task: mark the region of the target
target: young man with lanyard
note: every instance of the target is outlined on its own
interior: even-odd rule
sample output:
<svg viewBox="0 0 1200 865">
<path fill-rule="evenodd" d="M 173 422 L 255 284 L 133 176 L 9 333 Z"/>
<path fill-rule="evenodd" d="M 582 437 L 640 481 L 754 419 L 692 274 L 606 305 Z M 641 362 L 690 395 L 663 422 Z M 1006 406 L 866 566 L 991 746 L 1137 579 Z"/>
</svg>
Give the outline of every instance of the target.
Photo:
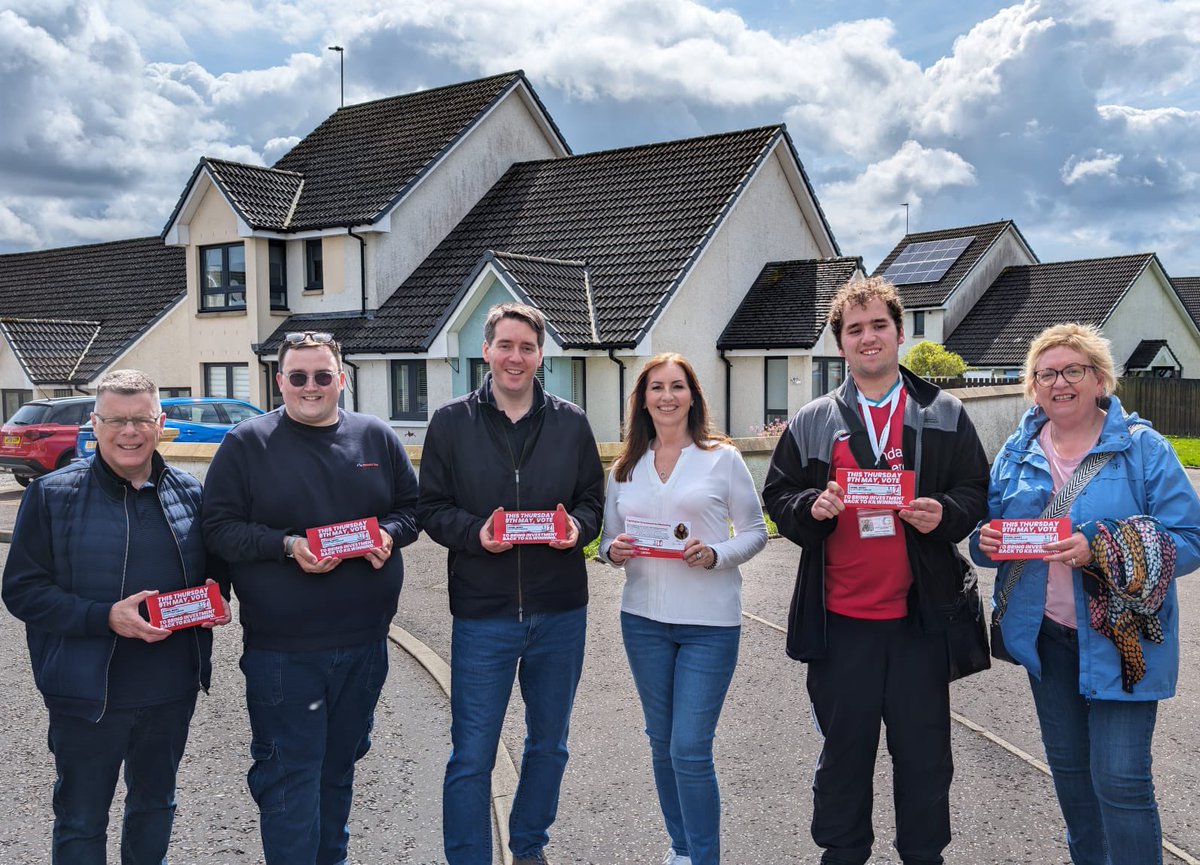
<svg viewBox="0 0 1200 865">
<path fill-rule="evenodd" d="M 888 748 L 892 756 L 898 851 L 905 865 L 943 863 L 941 852 L 950 841 L 949 788 L 952 776 L 945 614 L 962 590 L 967 565 L 954 546 L 969 534 L 986 510 L 988 460 L 960 401 L 898 365 L 899 346 L 903 341 L 902 306 L 894 286 L 879 277 L 845 284 L 831 303 L 829 323 L 849 372 L 838 391 L 810 402 L 795 415 L 772 456 L 763 498 L 781 533 L 803 548 L 788 624 L 788 656 L 808 663 L 807 687 L 824 744 L 814 779 L 813 839 L 824 851 L 821 862 L 865 865 L 872 851 L 872 783 L 881 722 L 886 723 Z M 837 468 L 913 470 L 916 497 L 898 510 L 847 508 L 836 474 Z"/>
</svg>

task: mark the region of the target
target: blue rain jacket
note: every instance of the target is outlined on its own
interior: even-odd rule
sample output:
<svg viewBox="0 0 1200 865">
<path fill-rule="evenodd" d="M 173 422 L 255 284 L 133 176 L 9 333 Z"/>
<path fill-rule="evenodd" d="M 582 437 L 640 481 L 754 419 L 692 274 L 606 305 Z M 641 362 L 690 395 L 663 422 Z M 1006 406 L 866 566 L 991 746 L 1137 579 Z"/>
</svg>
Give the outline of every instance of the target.
<svg viewBox="0 0 1200 865">
<path fill-rule="evenodd" d="M 1078 495 L 1069 511 L 1073 527 L 1091 541 L 1095 533 L 1091 520 L 1147 514 L 1158 519 L 1174 539 L 1177 547 L 1176 578 L 1200 567 L 1200 501 L 1170 444 L 1136 415 L 1127 415 L 1114 395 L 1101 402 L 1108 414 L 1093 452 L 1114 451 L 1114 456 Z M 1079 693 L 1090 699 L 1127 700 L 1157 700 L 1174 696 L 1179 661 L 1178 609 L 1175 585 L 1172 581 L 1159 615 L 1166 635 L 1162 644 L 1141 640 L 1148 672 L 1129 694 L 1122 690 L 1119 654 L 1111 641 L 1091 628 L 1080 568 L 1074 570 L 1074 591 L 1080 655 Z M 1048 460 L 1036 437 L 1047 416 L 1035 406 L 1025 413 L 1018 428 L 998 453 L 991 470 L 987 519 L 1038 518 L 1052 496 L 1053 486 Z M 1041 668 L 1036 646 L 1044 609 L 1048 566 L 1043 561 L 1029 560 L 1011 594 L 1001 627 L 1006 648 L 1034 676 L 1040 678 Z M 971 554 L 978 565 L 995 568 L 998 564 L 979 552 L 977 528 L 971 539 Z M 993 597 L 995 603 L 1013 561 L 1000 562 Z"/>
</svg>

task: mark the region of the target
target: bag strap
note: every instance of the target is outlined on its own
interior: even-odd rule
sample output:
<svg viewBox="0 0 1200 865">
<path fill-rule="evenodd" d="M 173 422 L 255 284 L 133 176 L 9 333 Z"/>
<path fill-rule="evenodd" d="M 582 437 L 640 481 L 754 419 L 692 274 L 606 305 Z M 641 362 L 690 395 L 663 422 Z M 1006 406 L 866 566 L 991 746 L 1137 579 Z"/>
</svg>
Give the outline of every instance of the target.
<svg viewBox="0 0 1200 865">
<path fill-rule="evenodd" d="M 1089 454 L 1073 473 L 1068 480 L 1054 495 L 1043 511 L 1039 518 L 1044 519 L 1056 519 L 1067 513 L 1078 494 L 1096 475 L 1115 454 L 1110 451 Z M 994 623 L 999 625 L 1006 610 L 1009 597 L 1021 575 L 1028 560 L 1017 560 L 1009 571 L 1003 584 L 992 617 Z"/>
</svg>

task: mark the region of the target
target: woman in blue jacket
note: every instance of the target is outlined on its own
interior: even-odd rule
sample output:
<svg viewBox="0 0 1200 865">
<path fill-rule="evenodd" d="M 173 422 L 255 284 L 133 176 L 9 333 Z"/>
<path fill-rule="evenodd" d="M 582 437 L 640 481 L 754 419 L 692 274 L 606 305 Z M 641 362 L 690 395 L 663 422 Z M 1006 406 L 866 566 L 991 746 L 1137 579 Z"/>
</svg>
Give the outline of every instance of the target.
<svg viewBox="0 0 1200 865">
<path fill-rule="evenodd" d="M 1004 647 L 1028 672 L 1044 744 L 1064 819 L 1072 861 L 1078 865 L 1161 864 L 1161 830 L 1151 774 L 1151 747 L 1158 701 L 1174 695 L 1179 655 L 1178 614 L 1173 574 L 1186 574 L 1200 565 L 1200 502 L 1170 445 L 1135 415 L 1126 415 L 1113 392 L 1116 382 L 1108 342 L 1092 327 L 1064 323 L 1047 329 L 1032 342 L 1025 366 L 1025 391 L 1034 403 L 994 461 L 989 490 L 989 519 L 1037 518 L 1089 453 L 1112 455 L 1074 499 L 1068 513 L 1073 531 L 1068 538 L 1044 545 L 1045 556 L 1025 561 L 1004 602 L 1001 595 L 1016 561 L 1000 563 L 995 592 Z M 994 568 L 1001 535 L 984 523 L 971 539 L 977 563 Z"/>
</svg>

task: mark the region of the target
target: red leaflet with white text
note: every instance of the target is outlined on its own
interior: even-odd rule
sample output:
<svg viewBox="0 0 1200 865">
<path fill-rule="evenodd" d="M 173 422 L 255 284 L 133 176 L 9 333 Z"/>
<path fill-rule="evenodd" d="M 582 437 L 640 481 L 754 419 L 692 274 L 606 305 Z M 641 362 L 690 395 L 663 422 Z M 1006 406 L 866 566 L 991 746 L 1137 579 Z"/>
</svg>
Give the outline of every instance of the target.
<svg viewBox="0 0 1200 865">
<path fill-rule="evenodd" d="M 1071 533 L 1071 518 L 1064 517 L 1056 519 L 998 519 L 990 521 L 989 526 L 1001 533 L 1001 544 L 998 551 L 990 556 L 993 560 L 1028 559 L 1041 559 L 1049 554 L 1043 549 L 1044 545 L 1068 538 Z"/>
<path fill-rule="evenodd" d="M 906 507 L 915 497 L 915 476 L 912 470 L 861 470 L 838 468 L 836 480 L 844 492 L 843 501 L 846 507 L 866 507 L 900 509 Z"/>
<path fill-rule="evenodd" d="M 223 613 L 223 602 L 218 584 L 206 584 L 201 586 L 150 596 L 146 600 L 150 623 L 156 627 L 174 630 L 192 627 L 217 620 Z"/>
<path fill-rule="evenodd" d="M 527 544 L 548 543 L 554 541 L 562 541 L 567 540 L 566 514 L 557 510 L 550 511 L 502 511 L 496 514 L 493 525 L 493 536 L 496 541 L 517 544 Z"/>
<path fill-rule="evenodd" d="M 342 559 L 365 556 L 370 550 L 382 546 L 381 533 L 377 518 L 372 516 L 366 518 L 347 521 L 308 529 L 306 535 L 310 551 L 319 558 L 337 558 Z"/>
</svg>

